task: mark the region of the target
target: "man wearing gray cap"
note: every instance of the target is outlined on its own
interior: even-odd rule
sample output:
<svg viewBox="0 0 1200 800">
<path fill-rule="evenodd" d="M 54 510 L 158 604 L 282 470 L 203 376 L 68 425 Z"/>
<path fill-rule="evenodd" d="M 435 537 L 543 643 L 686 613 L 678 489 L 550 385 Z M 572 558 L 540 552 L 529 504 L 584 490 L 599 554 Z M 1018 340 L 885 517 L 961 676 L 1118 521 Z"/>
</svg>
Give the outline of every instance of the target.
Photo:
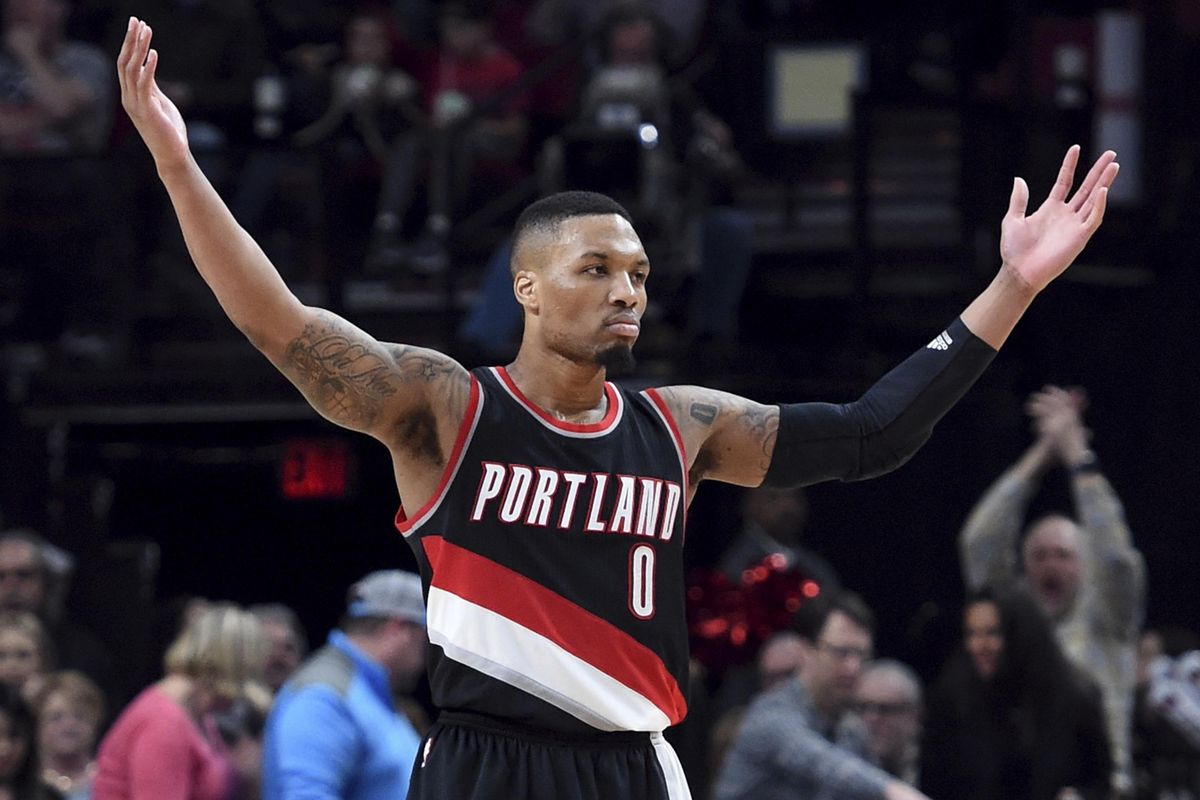
<svg viewBox="0 0 1200 800">
<path fill-rule="evenodd" d="M 426 643 L 425 612 L 419 575 L 391 570 L 373 572 L 349 588 L 347 610 L 338 630 L 331 631 L 327 645 L 306 661 L 280 690 L 267 724 L 263 760 L 263 800 L 286 800 L 290 798 L 356 800 L 405 798 L 420 742 L 419 733 L 394 707 L 393 689 L 407 690 L 423 671 Z"/>
</svg>

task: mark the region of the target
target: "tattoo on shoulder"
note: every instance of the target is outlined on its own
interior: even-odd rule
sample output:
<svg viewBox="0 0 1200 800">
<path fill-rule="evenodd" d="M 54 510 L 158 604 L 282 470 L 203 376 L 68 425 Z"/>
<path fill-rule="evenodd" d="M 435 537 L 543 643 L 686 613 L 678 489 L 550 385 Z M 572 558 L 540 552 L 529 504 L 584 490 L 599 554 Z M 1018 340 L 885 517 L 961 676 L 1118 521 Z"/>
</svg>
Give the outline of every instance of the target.
<svg viewBox="0 0 1200 800">
<path fill-rule="evenodd" d="M 691 418 L 706 426 L 710 426 L 715 422 L 718 412 L 718 406 L 709 403 L 697 402 L 693 402 L 690 406 L 689 413 Z"/>
<path fill-rule="evenodd" d="M 385 399 L 396 394 L 395 369 L 384 354 L 355 338 L 350 332 L 334 321 L 306 324 L 303 332 L 287 346 L 286 363 L 317 410 L 340 423 L 351 425 L 369 425 L 374 422 Z"/>
</svg>

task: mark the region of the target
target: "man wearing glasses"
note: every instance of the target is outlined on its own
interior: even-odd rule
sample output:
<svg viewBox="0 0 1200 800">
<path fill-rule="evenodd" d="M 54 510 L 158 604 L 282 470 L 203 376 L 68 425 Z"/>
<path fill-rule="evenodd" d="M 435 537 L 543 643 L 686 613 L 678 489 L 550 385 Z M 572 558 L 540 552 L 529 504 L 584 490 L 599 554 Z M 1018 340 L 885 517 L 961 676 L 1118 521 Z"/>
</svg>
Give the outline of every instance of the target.
<svg viewBox="0 0 1200 800">
<path fill-rule="evenodd" d="M 913 670 L 905 664 L 892 659 L 879 659 L 864 667 L 857 687 L 855 707 L 867 730 L 868 745 L 874 762 L 892 775 L 911 785 L 917 785 L 919 766 L 919 751 L 923 711 L 921 682 Z"/>
<path fill-rule="evenodd" d="M 926 796 L 870 763 L 871 756 L 866 731 L 854 711 L 859 678 L 873 654 L 874 616 L 865 603 L 854 593 L 841 592 L 824 602 L 814 601 L 801 608 L 795 624 L 807 652 L 798 675 L 754 699 L 719 774 L 714 794 L 715 800 L 796 800 L 800 798 L 886 800 L 914 800 Z"/>
</svg>

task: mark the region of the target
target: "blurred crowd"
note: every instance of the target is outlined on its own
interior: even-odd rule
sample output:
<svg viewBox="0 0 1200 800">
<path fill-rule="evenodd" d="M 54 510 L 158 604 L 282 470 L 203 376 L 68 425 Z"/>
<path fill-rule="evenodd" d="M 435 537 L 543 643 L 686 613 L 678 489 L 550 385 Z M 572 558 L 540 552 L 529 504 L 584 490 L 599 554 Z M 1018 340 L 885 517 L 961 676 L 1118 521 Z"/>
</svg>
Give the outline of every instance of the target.
<svg viewBox="0 0 1200 800">
<path fill-rule="evenodd" d="M 708 109 L 692 86 L 701 38 L 716 23 L 705 2 L 585 3 L 562 0 L 415 0 L 350 4 L 232 0 L 156 0 L 113 4 L 63 0 L 4 0 L 0 82 L 0 238 L 7 256 L 0 282 L 0 323 L 19 340 L 56 341 L 71 354 L 112 360 L 146 318 L 204 315 L 212 306 L 198 285 L 149 160 L 117 104 L 113 58 L 131 13 L 152 22 L 159 53 L 158 81 L 184 116 L 192 149 L 207 175 L 298 292 L 338 308 L 349 279 L 380 279 L 400 290 L 442 289 L 456 264 L 507 273 L 507 231 L 523 204 L 562 185 L 606 191 L 632 208 L 666 285 L 698 284 L 692 295 L 708 309 L 688 332 L 694 338 L 729 340 L 735 333 L 738 302 L 750 265 L 749 221 L 728 205 L 728 188 L 741 169 L 728 126 Z M 461 334 L 463 347 L 492 353 L 510 346 L 519 312 L 509 292 L 487 283 Z"/>
<path fill-rule="evenodd" d="M 694 90 L 691 72 L 705 69 L 703 44 L 730 5 L 678 0 L 638 4 L 571 0 L 397 0 L 354 6 L 305 0 L 0 0 L 0 325 L 7 337 L 56 341 L 69 354 L 110 363 L 131 345 L 133 313 L 173 317 L 208 307 L 149 161 L 117 106 L 113 58 L 131 13 L 153 24 L 161 86 L 181 110 L 199 163 L 293 285 L 337 307 L 347 277 L 379 278 L 401 287 L 440 286 L 463 258 L 483 267 L 479 296 L 458 334 L 485 358 L 502 358 L 520 327 L 507 276 L 509 219 L 532 195 L 567 186 L 610 192 L 635 212 L 668 296 L 689 297 L 675 309 L 687 342 L 729 345 L 750 264 L 750 223 L 728 194 L 743 170 L 730 127 Z M 749 491 L 739 507 L 742 523 L 707 584 L 739 588 L 777 573 L 796 589 L 733 664 L 697 646 L 689 720 L 671 732 L 697 798 L 1143 798 L 1150 800 L 1200 798 L 1200 639 L 1196 631 L 1145 627 L 1147 568 L 1085 423 L 1085 393 L 1048 385 L 1026 403 L 1035 436 L 1026 451 L 982 496 L 960 530 L 963 595 L 954 649 L 932 670 L 879 652 L 873 611 L 804 540 L 806 499 L 799 492 Z M 83 625 L 67 600 L 76 557 L 26 528 L 0 533 L 0 799 L 148 797 L 211 800 L 296 797 L 402 797 L 431 711 L 421 679 L 427 645 L 417 577 L 385 569 L 348 587 L 342 621 L 310 655 L 305 626 L 288 607 L 192 600 L 170 615 L 170 642 L 147 668 Z M 1026 519 L 1041 479 L 1060 471 L 1072 488 L 1072 511 Z M 146 687 L 129 684 L 149 669 L 159 676 Z"/>
<path fill-rule="evenodd" d="M 1045 386 L 1024 404 L 1034 434 L 1028 448 L 981 496 L 958 532 L 964 593 L 953 642 L 917 641 L 925 661 L 911 664 L 876 648 L 882 637 L 873 611 L 806 542 L 807 504 L 803 490 L 746 489 L 740 504 L 741 524 L 705 583 L 693 574 L 691 588 L 717 585 L 745 590 L 775 574 L 787 589 L 759 601 L 777 605 L 737 651 L 712 647 L 716 619 L 694 603 L 690 616 L 694 653 L 689 717 L 670 731 L 696 798 L 902 798 L 1067 800 L 1071 798 L 1200 798 L 1200 636 L 1193 629 L 1145 627 L 1146 566 L 1084 421 L 1088 398 L 1082 390 Z M 29 529 L 0 533 L 0 798 L 402 798 L 433 714 L 423 673 L 428 644 L 419 576 L 395 570 L 374 571 L 348 588 L 341 620 L 321 648 L 310 654 L 305 624 L 280 602 L 248 606 L 195 598 L 163 608 L 173 627 L 152 683 L 132 690 L 119 676 L 141 673 L 134 661 L 79 624 L 65 600 L 75 558 Z M 1026 519 L 1044 477 L 1056 470 L 1070 483 L 1073 509 Z"/>
</svg>

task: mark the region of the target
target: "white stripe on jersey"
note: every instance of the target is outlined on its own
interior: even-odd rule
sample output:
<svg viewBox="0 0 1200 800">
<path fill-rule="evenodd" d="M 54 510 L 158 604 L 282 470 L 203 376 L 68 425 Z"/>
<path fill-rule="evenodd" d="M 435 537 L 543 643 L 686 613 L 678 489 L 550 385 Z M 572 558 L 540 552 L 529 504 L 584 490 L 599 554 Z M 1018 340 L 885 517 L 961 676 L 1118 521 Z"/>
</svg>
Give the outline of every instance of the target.
<svg viewBox="0 0 1200 800">
<path fill-rule="evenodd" d="M 442 647 L 447 657 L 537 697 L 600 730 L 658 732 L 670 725 L 670 719 L 651 700 L 567 651 L 549 639 L 510 619 L 432 585 L 427 600 L 427 623 L 430 642 Z"/>
</svg>

